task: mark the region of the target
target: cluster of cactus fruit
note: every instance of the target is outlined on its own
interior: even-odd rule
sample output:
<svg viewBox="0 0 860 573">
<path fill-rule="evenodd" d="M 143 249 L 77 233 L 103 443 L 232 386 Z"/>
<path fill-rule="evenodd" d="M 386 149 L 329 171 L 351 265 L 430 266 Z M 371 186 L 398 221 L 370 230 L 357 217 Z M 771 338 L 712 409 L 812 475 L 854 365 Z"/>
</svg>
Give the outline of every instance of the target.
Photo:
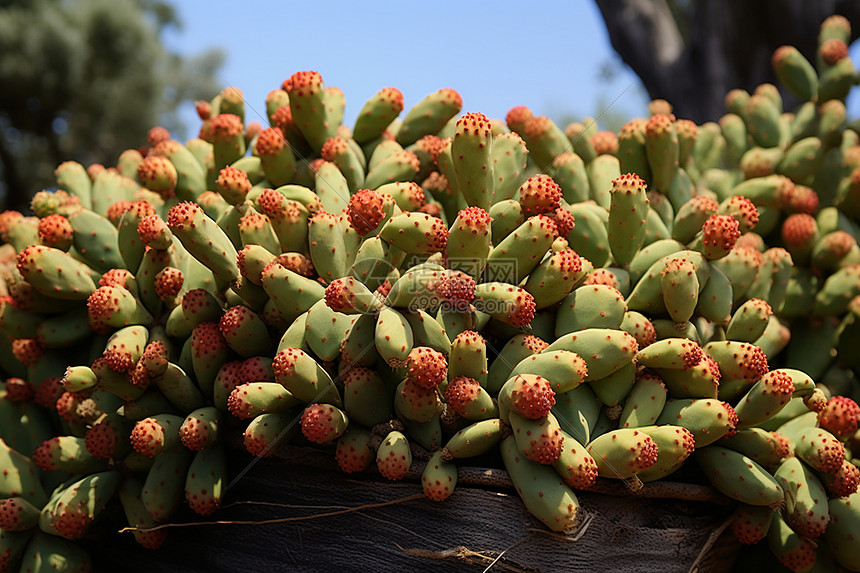
<svg viewBox="0 0 860 573">
<path fill-rule="evenodd" d="M 342 124 L 345 97 L 314 72 L 297 72 L 266 97 L 267 128 L 246 119 L 241 91 L 232 87 L 199 106 L 200 136 L 180 144 L 163 128 L 151 129 L 146 147 L 122 153 L 115 168 L 66 162 L 56 169 L 57 189 L 35 194 L 31 217 L 10 210 L 0 214 L 0 366 L 0 571 L 86 571 L 89 556 L 74 543 L 118 501 L 140 545 L 157 549 L 167 531 L 147 529 L 168 521 L 182 502 L 204 517 L 219 509 L 226 486 L 229 437 L 241 433 L 247 452 L 265 458 L 289 441 L 328 447 L 345 473 L 371 470 L 397 481 L 424 462 L 421 481 L 426 497 L 439 502 L 453 495 L 460 465 L 495 451 L 529 511 L 554 531 L 573 532 L 582 516 L 576 493 L 601 479 L 622 480 L 633 491 L 683 468 L 738 502 L 732 529 L 742 543 L 767 545 L 772 555 L 793 571 L 860 569 L 860 383 L 860 130 L 846 119 L 845 98 L 858 76 L 847 52 L 848 22 L 834 16 L 822 23 L 815 66 L 791 46 L 777 49 L 772 62 L 783 85 L 806 103 L 787 113 L 774 85 L 728 93 L 724 118 L 702 125 L 674 117 L 667 101 L 652 101 L 649 118 L 633 119 L 616 134 L 587 123 L 560 127 L 520 105 L 503 122 L 466 112 L 456 91 L 443 88 L 414 105 L 401 120 L 403 97 L 395 88 L 384 88 L 364 105 L 352 129 Z"/>
</svg>

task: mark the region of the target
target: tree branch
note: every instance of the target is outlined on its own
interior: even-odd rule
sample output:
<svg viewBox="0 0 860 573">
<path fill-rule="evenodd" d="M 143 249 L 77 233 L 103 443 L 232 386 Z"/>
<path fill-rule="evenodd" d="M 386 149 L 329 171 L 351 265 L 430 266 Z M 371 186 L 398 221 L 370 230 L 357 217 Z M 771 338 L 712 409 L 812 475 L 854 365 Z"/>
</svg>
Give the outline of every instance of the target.
<svg viewBox="0 0 860 573">
<path fill-rule="evenodd" d="M 793 44 L 814 63 L 817 46 L 818 25 L 831 14 L 842 14 L 852 22 L 852 41 L 860 32 L 860 3 L 855 0 L 823 0 L 812 2 L 800 0 L 700 0 L 681 5 L 673 12 L 666 0 L 595 0 L 604 18 L 612 45 L 624 61 L 641 78 L 651 98 L 665 98 L 673 104 L 677 116 L 701 122 L 717 119 L 725 113 L 723 98 L 730 89 L 741 88 L 751 91 L 761 83 L 777 83 L 771 64 L 771 57 L 777 46 Z M 783 92 L 788 109 L 798 103 L 790 94 Z"/>
</svg>

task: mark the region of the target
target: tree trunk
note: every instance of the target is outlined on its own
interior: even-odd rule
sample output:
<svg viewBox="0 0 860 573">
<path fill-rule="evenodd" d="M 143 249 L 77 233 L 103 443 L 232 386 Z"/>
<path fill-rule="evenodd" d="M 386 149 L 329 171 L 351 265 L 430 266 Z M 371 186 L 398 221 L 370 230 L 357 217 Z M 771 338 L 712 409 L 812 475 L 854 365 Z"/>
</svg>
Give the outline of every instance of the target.
<svg viewBox="0 0 860 573">
<path fill-rule="evenodd" d="M 779 86 L 771 65 L 771 56 L 777 47 L 787 44 L 796 46 L 811 62 L 815 62 L 819 24 L 830 15 L 840 13 L 856 24 L 852 28 L 852 40 L 857 37 L 857 29 L 860 25 L 860 2 L 848 0 L 691 0 L 684 2 L 665 0 L 595 0 L 605 21 L 613 47 L 640 78 L 652 98 L 663 98 L 672 103 L 677 117 L 691 119 L 699 123 L 716 120 L 725 113 L 724 96 L 732 88 L 741 88 L 751 91 L 761 83 L 773 83 Z M 782 91 L 788 108 L 799 102 L 790 95 Z"/>
</svg>

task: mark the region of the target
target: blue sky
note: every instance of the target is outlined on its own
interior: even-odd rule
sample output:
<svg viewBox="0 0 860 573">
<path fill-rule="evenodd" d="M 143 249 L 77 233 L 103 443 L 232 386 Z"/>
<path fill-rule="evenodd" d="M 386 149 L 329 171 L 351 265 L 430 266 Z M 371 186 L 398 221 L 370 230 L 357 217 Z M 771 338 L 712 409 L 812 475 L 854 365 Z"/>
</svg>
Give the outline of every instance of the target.
<svg viewBox="0 0 860 573">
<path fill-rule="evenodd" d="M 535 113 L 557 118 L 567 115 L 582 116 L 596 114 L 601 102 L 609 102 L 624 92 L 613 107 L 628 118 L 645 113 L 647 100 L 636 76 L 624 67 L 612 82 L 599 79 L 602 65 L 621 61 L 611 48 L 597 8 L 591 0 L 554 1 L 530 4 L 503 0 L 494 3 L 440 0 L 412 4 L 401 1 L 350 2 L 337 0 L 315 3 L 201 0 L 180 0 L 176 4 L 184 29 L 165 38 L 170 48 L 187 55 L 220 46 L 228 55 L 219 80 L 241 88 L 250 106 L 263 114 L 265 95 L 298 70 L 319 70 L 327 86 L 339 86 L 346 95 L 345 123 L 351 125 L 365 101 L 383 87 L 392 86 L 403 91 L 406 109 L 439 88 L 455 88 L 464 99 L 464 112 L 477 111 L 500 119 L 515 105 L 528 105 Z M 200 121 L 189 122 L 196 128 Z"/>
<path fill-rule="evenodd" d="M 242 89 L 249 106 L 248 117 L 264 113 L 265 95 L 298 70 L 319 70 L 327 86 L 339 86 L 346 94 L 345 123 L 351 126 L 363 103 L 383 87 L 392 86 L 403 91 L 406 109 L 435 89 L 456 88 L 464 100 L 463 112 L 478 111 L 501 120 L 514 105 L 527 105 L 537 114 L 555 118 L 596 116 L 612 102 L 610 111 L 627 119 L 646 114 L 647 96 L 637 77 L 621 61 L 611 46 L 599 12 L 592 0 L 549 1 L 530 3 L 501 0 L 495 2 L 438 0 L 420 3 L 386 0 L 349 1 L 333 0 L 317 3 L 203 0 L 176 0 L 183 29 L 166 37 L 168 47 L 188 56 L 212 48 L 221 48 L 228 55 L 219 80 Z M 849 118 L 860 117 L 860 93 L 849 99 Z M 182 116 L 195 133 L 199 123 L 189 103 Z M 607 63 L 617 72 L 611 80 L 600 75 Z M 851 50 L 855 62 L 860 62 L 860 41 Z"/>
</svg>

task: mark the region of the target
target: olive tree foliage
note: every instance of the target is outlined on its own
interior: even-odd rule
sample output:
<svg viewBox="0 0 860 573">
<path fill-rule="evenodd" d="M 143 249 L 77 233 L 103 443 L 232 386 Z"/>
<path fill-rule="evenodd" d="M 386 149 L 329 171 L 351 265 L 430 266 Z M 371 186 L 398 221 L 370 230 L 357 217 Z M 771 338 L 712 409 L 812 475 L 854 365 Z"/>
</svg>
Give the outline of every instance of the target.
<svg viewBox="0 0 860 573">
<path fill-rule="evenodd" d="M 651 98 L 663 98 L 672 103 L 677 116 L 701 122 L 717 119 L 726 112 L 723 97 L 730 89 L 741 88 L 751 91 L 761 83 L 777 83 L 770 58 L 778 46 L 789 44 L 796 46 L 811 62 L 815 61 L 819 23 L 832 14 L 842 14 L 852 23 L 852 40 L 860 35 L 860 3 L 856 0 L 594 0 L 604 19 L 613 48 L 641 79 Z M 784 92 L 787 104 L 797 102 Z"/>
<path fill-rule="evenodd" d="M 217 50 L 186 59 L 165 49 L 161 39 L 166 30 L 180 25 L 172 5 L 155 0 L 0 0 L 0 208 L 25 208 L 31 194 L 53 184 L 53 169 L 62 161 L 75 160 L 87 165 L 94 163 L 114 164 L 122 150 L 144 146 L 148 129 L 159 124 L 171 129 L 181 128 L 176 110 L 181 102 L 191 99 L 208 99 L 221 88 L 215 77 L 225 57 Z"/>
</svg>

